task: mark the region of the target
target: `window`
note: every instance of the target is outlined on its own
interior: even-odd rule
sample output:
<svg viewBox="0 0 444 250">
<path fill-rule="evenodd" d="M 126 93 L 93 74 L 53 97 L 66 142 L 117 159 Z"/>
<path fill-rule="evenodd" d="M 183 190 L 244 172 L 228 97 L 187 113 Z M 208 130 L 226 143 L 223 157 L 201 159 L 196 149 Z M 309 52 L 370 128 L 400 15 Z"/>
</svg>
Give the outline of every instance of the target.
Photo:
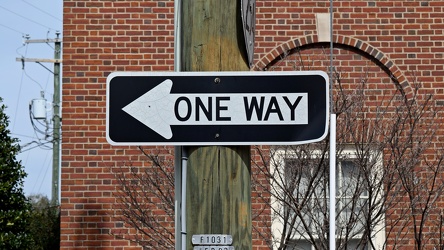
<svg viewBox="0 0 444 250">
<path fill-rule="evenodd" d="M 315 249 L 328 249 L 329 207 L 329 159 L 316 151 L 298 151 L 294 149 L 288 150 L 279 150 L 275 152 L 272 161 L 271 172 L 272 180 L 273 238 L 275 248 L 286 246 L 286 249 L 310 250 Z M 371 185 L 380 181 L 374 178 L 381 166 L 376 157 L 360 159 L 350 150 L 344 152 L 338 157 L 336 173 L 336 237 L 338 249 L 368 249 L 369 241 L 374 246 L 383 246 L 385 237 L 383 216 L 374 213 L 379 205 L 376 195 L 381 195 L 380 191 L 371 193 L 373 197 L 369 197 L 369 191 L 384 190 Z"/>
</svg>

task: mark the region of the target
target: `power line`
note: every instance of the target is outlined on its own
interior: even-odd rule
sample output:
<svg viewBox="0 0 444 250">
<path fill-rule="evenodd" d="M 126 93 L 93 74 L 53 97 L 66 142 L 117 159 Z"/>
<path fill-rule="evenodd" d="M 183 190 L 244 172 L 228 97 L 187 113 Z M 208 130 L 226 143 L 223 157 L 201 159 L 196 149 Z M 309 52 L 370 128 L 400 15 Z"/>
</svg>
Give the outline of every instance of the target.
<svg viewBox="0 0 444 250">
<path fill-rule="evenodd" d="M 10 10 L 0 5 L 0 8 L 5 10 L 24 19 L 41 26 L 48 29 L 53 30 L 55 31 L 56 30 L 52 28 L 42 24 L 27 17 Z"/>
<path fill-rule="evenodd" d="M 46 160 L 47 162 L 49 152 L 47 152 L 47 153 L 44 160 L 41 168 L 40 169 L 37 179 L 34 184 L 34 188 L 33 186 L 32 190 L 35 191 L 35 188 L 40 178 L 41 172 L 42 174 L 43 166 L 47 165 L 46 164 Z M 40 183 L 39 189 L 38 189 L 37 193 L 39 193 L 42 185 L 46 177 L 47 172 L 49 167 L 49 164 L 46 168 L 45 174 L 44 175 Z"/>
<path fill-rule="evenodd" d="M 48 85 L 50 82 L 51 76 L 54 74 L 50 74 L 48 73 L 46 82 L 44 90 L 46 94 L 48 86 Z"/>
<path fill-rule="evenodd" d="M 24 35 L 25 33 L 18 30 L 10 27 L 3 24 L 0 24 L 0 26 L 1 26 L 10 30 L 21 34 Z"/>
<path fill-rule="evenodd" d="M 24 137 L 32 139 L 37 139 L 33 136 L 27 135 L 15 133 L 9 133 L 12 135 L 17 136 Z"/>
<path fill-rule="evenodd" d="M 24 149 L 26 150 L 21 150 L 20 153 L 24 153 L 25 152 L 33 149 L 39 147 L 46 150 L 51 150 L 52 148 L 48 146 L 44 145 L 47 144 L 53 143 L 51 142 L 53 141 L 48 141 L 44 143 L 39 143 L 35 141 L 31 142 L 33 143 L 37 143 L 38 144 L 30 148 Z M 42 148 L 43 146 L 47 148 Z"/>
<path fill-rule="evenodd" d="M 41 139 L 32 135 L 28 135 L 13 133 L 11 133 L 11 135 L 19 137 L 23 137 L 31 139 L 35 139 L 39 140 Z M 22 145 L 21 147 L 23 147 Z"/>
<path fill-rule="evenodd" d="M 24 64 L 22 61 L 22 72 L 20 82 L 19 88 L 19 92 L 17 98 L 16 108 L 14 118 L 13 125 L 13 129 L 12 129 L 14 132 L 16 122 L 17 114 L 20 101 L 21 92 L 24 78 Z M 17 48 L 16 52 L 21 48 L 25 46 L 25 56 L 26 56 L 28 48 L 28 46 L 24 44 L 22 47 L 18 48 Z"/>
<path fill-rule="evenodd" d="M 29 79 L 35 83 L 39 86 L 41 90 L 44 90 L 42 86 L 38 81 L 34 79 L 29 75 L 27 73 L 25 69 L 23 67 L 22 71 L 28 78 Z"/>
<path fill-rule="evenodd" d="M 55 16 L 45 11 L 30 3 L 24 0 L 21 0 L 25 3 L 29 5 L 43 13 L 48 15 L 48 16 L 52 17 L 57 20 L 61 22 L 63 22 L 62 20 Z"/>
<path fill-rule="evenodd" d="M 50 165 L 48 165 L 46 169 L 45 173 L 39 187 L 38 192 L 40 192 L 42 185 L 43 184 L 47 174 L 48 170 L 50 167 Z M 46 162 L 46 158 L 47 159 L 46 157 L 44 162 Z"/>
</svg>

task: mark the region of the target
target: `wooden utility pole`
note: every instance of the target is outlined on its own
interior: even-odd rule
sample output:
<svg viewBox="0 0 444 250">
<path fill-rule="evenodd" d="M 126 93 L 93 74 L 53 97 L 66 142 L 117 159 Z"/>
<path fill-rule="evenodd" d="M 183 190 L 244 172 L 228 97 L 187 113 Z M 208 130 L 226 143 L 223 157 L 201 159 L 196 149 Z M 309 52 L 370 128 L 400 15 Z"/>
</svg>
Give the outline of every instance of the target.
<svg viewBox="0 0 444 250">
<path fill-rule="evenodd" d="M 223 234 L 232 235 L 233 239 L 232 245 L 238 250 L 252 248 L 252 244 L 250 172 L 250 146 L 209 146 L 207 147 L 188 147 L 187 194 L 186 209 L 187 249 L 193 249 L 191 239 L 192 235 L 211 234 Z M 183 0 L 181 11 L 181 71 L 249 71 L 244 45 L 242 23 L 240 7 L 241 2 L 233 0 Z M 207 84 L 223 84 L 223 82 L 212 82 Z"/>
<path fill-rule="evenodd" d="M 38 39 L 30 40 L 28 39 L 23 42 L 28 43 L 55 43 L 54 55 L 54 59 L 28 58 L 16 58 L 16 61 L 27 62 L 35 62 L 40 64 L 54 75 L 54 84 L 53 107 L 53 152 L 52 194 L 51 203 L 54 207 L 59 204 L 59 184 L 60 162 L 60 132 L 61 128 L 60 101 L 60 92 L 61 88 L 60 83 L 61 52 L 61 46 L 62 40 L 59 38 L 60 32 L 56 31 L 56 39 Z M 45 66 L 40 63 L 54 63 L 54 71 L 52 71 Z"/>
<path fill-rule="evenodd" d="M 54 84 L 53 107 L 53 166 L 52 183 L 53 181 L 52 190 L 52 205 L 59 205 L 59 187 L 60 165 L 60 147 L 61 119 L 60 108 L 61 104 L 60 99 L 60 89 L 61 91 L 60 82 L 60 62 L 54 62 Z M 55 60 L 60 60 L 61 56 L 61 42 L 59 38 L 59 34 L 57 31 L 56 35 L 54 57 Z"/>
</svg>

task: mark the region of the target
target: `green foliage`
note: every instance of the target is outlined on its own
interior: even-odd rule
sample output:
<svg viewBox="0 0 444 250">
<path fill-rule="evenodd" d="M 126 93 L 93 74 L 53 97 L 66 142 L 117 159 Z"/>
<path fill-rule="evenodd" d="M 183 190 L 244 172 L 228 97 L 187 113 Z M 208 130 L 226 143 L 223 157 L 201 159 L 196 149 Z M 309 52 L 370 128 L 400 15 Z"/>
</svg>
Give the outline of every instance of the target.
<svg viewBox="0 0 444 250">
<path fill-rule="evenodd" d="M 5 105 L 1 104 L 0 109 L 0 205 L 0 249 L 30 249 L 32 242 L 28 227 L 31 206 L 24 194 L 23 189 L 23 181 L 26 175 L 21 162 L 16 160 L 16 156 L 20 149 L 17 138 L 10 138 L 10 132 L 7 128 L 9 124 L 8 118 L 5 113 Z M 3 101 L 0 97 L 0 103 Z"/>
<path fill-rule="evenodd" d="M 58 206 L 51 206 L 49 199 L 45 196 L 39 195 L 33 195 L 29 197 L 32 205 L 32 211 L 31 220 L 29 225 L 30 229 L 34 242 L 33 249 L 38 250 L 59 249 L 60 245 L 60 219 Z"/>
</svg>

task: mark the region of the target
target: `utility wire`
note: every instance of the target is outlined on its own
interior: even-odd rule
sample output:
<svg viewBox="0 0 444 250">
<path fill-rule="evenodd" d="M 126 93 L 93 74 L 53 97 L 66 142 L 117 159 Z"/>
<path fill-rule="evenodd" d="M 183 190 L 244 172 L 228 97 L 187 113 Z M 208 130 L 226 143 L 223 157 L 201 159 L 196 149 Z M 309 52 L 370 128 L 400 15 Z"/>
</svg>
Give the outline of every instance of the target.
<svg viewBox="0 0 444 250">
<path fill-rule="evenodd" d="M 21 46 L 16 49 L 16 53 L 22 57 L 25 57 L 26 55 L 26 54 L 24 55 L 19 52 L 19 50 L 23 48 L 24 47 L 26 48 L 25 53 L 27 52 L 27 44 L 24 40 L 22 45 L 23 46 Z M 28 40 L 30 38 L 29 34 L 22 34 L 22 38 Z"/>
<path fill-rule="evenodd" d="M 48 87 L 49 82 L 50 84 L 51 76 L 53 76 L 53 74 L 50 74 L 48 73 L 46 82 L 44 90 L 46 94 Z"/>
<path fill-rule="evenodd" d="M 44 175 L 39 187 L 38 192 L 39 193 L 41 189 L 43 183 L 46 177 L 48 170 L 52 164 L 51 163 L 53 162 L 48 162 L 51 164 L 48 164 Z"/>
<path fill-rule="evenodd" d="M 10 30 L 21 34 L 24 35 L 25 33 L 18 30 L 10 27 L 6 25 L 2 24 L 0 24 L 0 26 L 1 26 Z"/>
<path fill-rule="evenodd" d="M 40 141 L 42 140 L 37 138 L 38 141 L 35 140 L 27 143 L 23 145 L 20 146 L 20 151 L 21 153 L 30 150 L 30 149 L 26 149 L 25 151 L 25 148 L 30 146 L 34 144 L 38 144 L 37 145 L 31 148 L 32 149 L 37 147 L 41 147 L 41 149 L 48 150 L 53 149 L 49 146 L 46 146 L 45 144 L 54 142 L 52 141 L 54 140 L 47 140 L 46 142 L 42 142 Z"/>
<path fill-rule="evenodd" d="M 0 5 L 0 8 L 5 10 L 6 11 L 7 11 L 24 19 L 41 26 L 48 29 L 53 30 L 55 31 L 56 30 L 52 28 L 42 24 L 27 17 L 10 10 Z"/>
<path fill-rule="evenodd" d="M 17 97 L 16 108 L 14 118 L 12 131 L 14 131 L 15 126 L 16 122 L 17 114 L 20 101 L 21 91 L 23 83 L 24 75 L 22 70 L 21 80 L 20 78 L 19 92 Z M 27 53 L 28 45 L 27 47 L 24 43 L 23 46 L 20 47 L 16 49 L 17 54 L 18 52 L 18 50 L 24 47 L 25 47 L 25 55 L 23 56 L 22 54 L 22 58 L 25 57 Z M 24 71 L 24 63 L 22 60 L 22 68 Z"/>
<path fill-rule="evenodd" d="M 33 186 L 32 190 L 35 191 L 36 186 L 38 182 L 38 181 L 40 178 L 43 168 L 46 164 L 46 162 L 48 158 L 49 150 L 46 154 L 46 155 L 41 168 L 40 169 L 38 176 L 34 184 L 34 188 Z M 37 192 L 38 193 L 40 193 L 40 190 L 43 182 L 44 182 L 48 168 L 48 167 L 47 165 L 45 173 L 41 182 L 40 181 L 40 186 Z"/>
<path fill-rule="evenodd" d="M 41 84 L 30 76 L 30 74 L 29 76 L 24 68 L 22 70 L 25 75 L 32 81 L 36 83 L 40 88 L 42 90 L 44 90 Z M 23 61 L 23 58 L 22 59 Z"/>
<path fill-rule="evenodd" d="M 21 150 L 20 153 L 23 153 L 27 151 L 31 150 L 35 148 L 40 147 L 43 149 L 48 150 L 53 149 L 50 147 L 45 145 L 45 144 L 49 144 L 51 143 L 52 145 L 52 141 L 48 141 L 44 143 L 39 143 L 35 141 L 32 143 L 37 143 L 37 145 L 30 148 L 24 149 L 26 150 Z M 43 145 L 46 148 L 42 148 Z"/>
<path fill-rule="evenodd" d="M 25 3 L 29 5 L 43 13 L 47 14 L 48 16 L 52 17 L 57 20 L 61 22 L 63 22 L 62 20 L 55 16 L 45 11 L 30 3 L 24 0 L 21 0 Z"/>
<path fill-rule="evenodd" d="M 46 42 L 46 46 L 47 45 L 53 50 L 55 50 L 55 48 L 48 42 Z M 48 29 L 46 36 L 47 40 L 49 40 L 49 35 L 50 31 Z M 57 34 L 57 31 L 56 32 Z"/>
<path fill-rule="evenodd" d="M 24 137 L 32 139 L 37 139 L 33 136 L 28 135 L 13 133 L 9 133 L 12 135 L 17 136 Z"/>
</svg>

